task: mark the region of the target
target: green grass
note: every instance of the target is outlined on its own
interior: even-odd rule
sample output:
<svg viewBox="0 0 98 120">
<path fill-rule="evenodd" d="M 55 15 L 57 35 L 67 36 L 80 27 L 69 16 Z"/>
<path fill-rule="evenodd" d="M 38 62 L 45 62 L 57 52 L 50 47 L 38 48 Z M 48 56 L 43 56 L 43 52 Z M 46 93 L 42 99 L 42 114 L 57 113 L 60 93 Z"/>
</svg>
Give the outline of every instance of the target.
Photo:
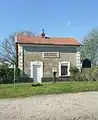
<svg viewBox="0 0 98 120">
<path fill-rule="evenodd" d="M 5 84 L 0 85 L 0 98 L 12 98 L 27 97 L 35 95 L 49 94 L 53 94 L 68 93 L 80 92 L 89 91 L 98 91 L 98 82 L 60 82 L 62 83 L 58 82 L 60 83 L 54 83 L 56 84 L 50 83 L 42 83 L 42 86 L 32 86 L 32 84 L 19 84 L 19 87 L 17 83 L 15 86 L 12 84 L 7 84 L 3 85 Z"/>
</svg>

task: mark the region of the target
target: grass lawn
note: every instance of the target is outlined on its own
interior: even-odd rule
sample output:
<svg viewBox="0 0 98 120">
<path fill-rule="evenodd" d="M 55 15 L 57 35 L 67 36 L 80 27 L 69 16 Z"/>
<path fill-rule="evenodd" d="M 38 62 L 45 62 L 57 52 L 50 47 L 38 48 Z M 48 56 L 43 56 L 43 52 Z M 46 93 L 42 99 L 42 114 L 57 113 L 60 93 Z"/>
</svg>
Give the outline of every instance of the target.
<svg viewBox="0 0 98 120">
<path fill-rule="evenodd" d="M 54 84 L 52 83 L 42 83 L 42 86 L 37 86 L 35 87 L 28 83 L 29 84 L 19 84 L 19 87 L 17 83 L 15 86 L 12 84 L 7 84 L 3 85 L 5 84 L 0 85 L 0 98 L 11 98 L 28 97 L 34 95 L 50 94 L 54 94 L 67 93 L 82 92 L 87 91 L 98 91 L 98 82 L 61 82 L 61 83 L 59 82 Z"/>
</svg>

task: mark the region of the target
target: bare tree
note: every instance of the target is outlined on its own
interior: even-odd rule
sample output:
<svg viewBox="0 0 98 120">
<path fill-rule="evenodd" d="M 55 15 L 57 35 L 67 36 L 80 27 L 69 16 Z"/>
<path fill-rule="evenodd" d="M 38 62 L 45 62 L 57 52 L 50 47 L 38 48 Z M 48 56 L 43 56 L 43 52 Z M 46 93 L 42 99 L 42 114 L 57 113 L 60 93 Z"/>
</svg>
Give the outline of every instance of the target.
<svg viewBox="0 0 98 120">
<path fill-rule="evenodd" d="M 8 38 L 3 39 L 5 40 L 0 41 L 0 50 L 2 54 L 2 57 L 7 61 L 12 64 L 14 63 L 15 65 L 16 61 L 16 51 L 15 38 L 16 34 L 18 36 L 34 36 L 34 34 L 32 32 L 28 31 L 20 31 L 22 32 L 18 32 L 12 33 L 12 34 L 8 36 Z"/>
</svg>

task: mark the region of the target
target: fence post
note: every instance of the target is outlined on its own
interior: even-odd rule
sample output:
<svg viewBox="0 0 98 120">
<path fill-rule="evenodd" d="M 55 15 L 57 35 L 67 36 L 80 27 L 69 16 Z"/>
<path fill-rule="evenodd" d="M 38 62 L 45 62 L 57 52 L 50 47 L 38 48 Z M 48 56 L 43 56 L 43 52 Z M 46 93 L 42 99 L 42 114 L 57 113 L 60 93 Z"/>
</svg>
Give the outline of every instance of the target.
<svg viewBox="0 0 98 120">
<path fill-rule="evenodd" d="M 15 73 L 16 67 L 14 63 L 14 65 L 14 86 L 15 84 Z"/>
</svg>

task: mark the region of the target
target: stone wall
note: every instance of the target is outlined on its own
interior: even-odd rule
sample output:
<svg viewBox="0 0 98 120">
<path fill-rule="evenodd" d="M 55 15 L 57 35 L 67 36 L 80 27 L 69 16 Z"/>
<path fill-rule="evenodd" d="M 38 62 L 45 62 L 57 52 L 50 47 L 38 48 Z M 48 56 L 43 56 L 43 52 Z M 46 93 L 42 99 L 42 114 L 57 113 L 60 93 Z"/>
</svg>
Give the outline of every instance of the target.
<svg viewBox="0 0 98 120">
<path fill-rule="evenodd" d="M 57 68 L 57 77 L 59 74 L 59 62 L 62 61 L 67 61 L 72 62 L 70 63 L 74 66 L 76 66 L 77 62 L 76 57 L 77 48 L 75 47 L 70 47 L 62 46 L 64 47 L 59 46 L 55 47 L 57 46 L 24 46 L 24 71 L 30 78 L 30 71 L 31 73 L 30 66 L 30 62 L 33 61 L 43 61 L 43 71 L 44 75 L 42 76 L 47 77 L 52 77 L 52 69 L 53 67 Z M 60 56 L 56 58 L 43 58 L 42 53 L 43 52 L 59 52 L 60 54 Z"/>
</svg>

